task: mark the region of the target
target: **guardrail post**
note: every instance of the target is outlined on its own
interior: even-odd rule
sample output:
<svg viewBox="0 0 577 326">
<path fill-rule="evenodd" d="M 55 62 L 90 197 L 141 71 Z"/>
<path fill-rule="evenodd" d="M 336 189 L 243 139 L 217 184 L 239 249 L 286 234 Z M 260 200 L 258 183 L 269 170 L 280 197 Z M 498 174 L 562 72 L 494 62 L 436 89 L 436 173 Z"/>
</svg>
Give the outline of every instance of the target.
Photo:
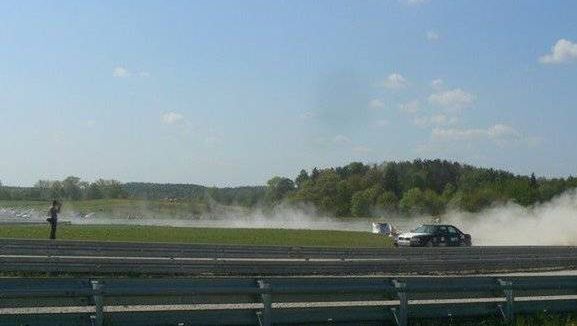
<svg viewBox="0 0 577 326">
<path fill-rule="evenodd" d="M 263 290 L 260 296 L 264 307 L 262 311 L 257 312 L 257 316 L 260 326 L 272 326 L 272 296 L 270 292 L 271 286 L 267 283 L 262 280 L 258 280 L 257 283 L 260 289 Z"/>
<path fill-rule="evenodd" d="M 95 314 L 91 318 L 93 326 L 102 326 L 104 321 L 103 308 L 103 301 L 102 290 L 103 284 L 96 280 L 92 280 L 91 282 L 93 293 L 93 299 L 95 307 Z"/>
<path fill-rule="evenodd" d="M 498 282 L 502 288 L 504 293 L 506 297 L 506 305 L 504 309 L 502 304 L 498 305 L 499 310 L 505 322 L 509 324 L 513 322 L 514 318 L 514 298 L 512 286 L 512 281 L 505 281 L 498 278 Z"/>
<path fill-rule="evenodd" d="M 397 326 L 407 326 L 408 322 L 408 299 L 406 291 L 406 283 L 400 282 L 397 280 L 393 280 L 392 282 L 395 287 L 397 291 L 397 295 L 400 301 L 398 310 L 395 308 L 391 308 L 393 315 L 394 315 Z"/>
</svg>

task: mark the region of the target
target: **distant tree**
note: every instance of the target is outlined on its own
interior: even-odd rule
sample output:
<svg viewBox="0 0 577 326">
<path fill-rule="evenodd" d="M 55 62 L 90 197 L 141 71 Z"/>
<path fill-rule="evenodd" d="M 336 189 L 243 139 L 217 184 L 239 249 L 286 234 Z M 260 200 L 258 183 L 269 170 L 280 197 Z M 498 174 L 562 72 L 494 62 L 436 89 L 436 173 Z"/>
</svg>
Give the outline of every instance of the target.
<svg viewBox="0 0 577 326">
<path fill-rule="evenodd" d="M 538 189 L 539 185 L 536 177 L 534 173 L 532 173 L 530 177 L 529 186 L 530 188 L 535 190 Z"/>
<path fill-rule="evenodd" d="M 386 167 L 383 179 L 383 186 L 385 190 L 392 192 L 395 196 L 399 197 L 401 194 L 401 190 L 398 173 L 397 170 L 396 165 L 392 164 L 390 164 Z"/>
<path fill-rule="evenodd" d="M 363 175 L 369 170 L 369 166 L 367 166 L 360 162 L 352 162 L 345 167 L 346 172 L 347 170 L 347 175 Z"/>
<path fill-rule="evenodd" d="M 538 192 L 538 196 L 540 201 L 547 201 L 564 192 L 566 188 L 565 180 L 561 179 L 553 179 L 547 182 L 542 182 L 539 186 Z"/>
<path fill-rule="evenodd" d="M 503 190 L 506 196 L 511 199 L 518 204 L 526 206 L 532 204 L 533 200 L 532 190 L 530 186 L 530 179 L 526 177 L 525 178 L 513 179 L 509 181 L 504 184 Z"/>
<path fill-rule="evenodd" d="M 50 198 L 53 199 L 60 200 L 58 199 L 63 199 L 65 196 L 64 188 L 61 182 L 59 181 L 55 181 L 51 183 L 50 188 Z"/>
<path fill-rule="evenodd" d="M 477 212 L 492 205 L 502 202 L 502 197 L 497 190 L 487 185 L 486 187 L 473 190 L 473 191 L 464 192 L 460 192 L 454 197 L 453 201 L 458 204 L 454 206 L 466 211 L 473 212 Z M 455 200 L 456 198 L 458 202 Z"/>
<path fill-rule="evenodd" d="M 363 191 L 359 191 L 354 194 L 351 199 L 351 212 L 353 216 L 358 217 L 367 217 L 372 215 L 374 204 L 376 200 L 380 193 L 380 190 L 378 186 L 374 186 Z"/>
<path fill-rule="evenodd" d="M 53 199 L 52 190 L 52 186 L 53 182 L 52 181 L 44 180 L 40 180 L 35 183 L 34 187 L 33 187 L 38 195 L 38 199 L 41 200 L 51 200 Z"/>
<path fill-rule="evenodd" d="M 87 193 L 87 199 L 100 199 L 104 198 L 104 195 L 102 190 L 98 184 L 96 183 L 92 183 L 88 186 Z"/>
<path fill-rule="evenodd" d="M 445 204 L 441 197 L 434 191 L 430 189 L 427 189 L 424 193 L 424 197 L 425 202 L 426 212 L 432 215 L 437 215 L 441 214 L 444 210 L 445 208 Z"/>
<path fill-rule="evenodd" d="M 326 169 L 321 172 L 320 171 L 312 189 L 315 194 L 312 194 L 313 202 L 321 211 L 336 214 L 336 209 L 339 205 L 338 200 L 338 194 L 339 184 L 341 180 L 333 169 Z"/>
<path fill-rule="evenodd" d="M 420 213 L 423 209 L 423 194 L 421 189 L 415 187 L 409 190 L 404 194 L 399 203 L 399 208 L 406 213 Z"/>
<path fill-rule="evenodd" d="M 80 186 L 80 178 L 72 176 L 68 177 L 62 181 L 62 190 L 65 198 L 69 200 L 78 200 L 82 198 L 82 190 Z"/>
<path fill-rule="evenodd" d="M 400 202 L 399 205 L 402 210 L 407 213 L 418 214 L 426 214 L 437 215 L 441 213 L 444 207 L 444 204 L 440 197 L 435 192 L 431 190 L 427 190 L 423 191 L 420 189 L 415 187 L 406 192 Z"/>
<path fill-rule="evenodd" d="M 371 205 L 370 200 L 363 190 L 358 192 L 354 193 L 351 199 L 351 212 L 353 216 L 358 217 L 365 217 L 370 215 L 370 209 Z"/>
<path fill-rule="evenodd" d="M 346 178 L 347 182 L 351 191 L 354 192 L 361 191 L 367 188 L 370 184 L 371 183 L 366 182 L 365 178 L 363 178 L 363 176 L 357 174 L 353 174 Z"/>
<path fill-rule="evenodd" d="M 314 182 L 318 178 L 320 173 L 319 174 L 319 170 L 315 167 L 314 167 L 311 173 L 311 178 Z"/>
<path fill-rule="evenodd" d="M 278 177 L 274 177 L 267 182 L 267 186 L 266 199 L 269 203 L 277 203 L 283 200 L 287 195 L 295 190 L 295 186 L 294 182 L 290 179 L 276 176 Z"/>
<path fill-rule="evenodd" d="M 99 188 L 102 193 L 104 198 L 111 199 L 116 199 L 125 197 L 122 185 L 119 181 L 115 180 L 98 179 L 94 182 Z"/>
<path fill-rule="evenodd" d="M 337 216 L 351 216 L 351 208 L 350 206 L 352 194 L 351 190 L 346 180 L 342 180 L 337 183 L 336 190 L 336 197 L 334 213 Z"/>
<path fill-rule="evenodd" d="M 301 188 L 303 184 L 309 180 L 310 178 L 306 170 L 302 169 L 299 174 L 295 180 L 295 181 L 297 188 Z"/>
<path fill-rule="evenodd" d="M 396 211 L 398 208 L 398 203 L 399 201 L 397 197 L 393 192 L 389 191 L 385 191 L 377 198 L 376 203 L 376 207 L 379 209 L 387 211 Z"/>
<path fill-rule="evenodd" d="M 457 188 L 451 183 L 447 183 L 444 188 L 442 195 L 442 199 L 447 203 L 450 202 L 450 201 L 457 190 Z"/>
</svg>

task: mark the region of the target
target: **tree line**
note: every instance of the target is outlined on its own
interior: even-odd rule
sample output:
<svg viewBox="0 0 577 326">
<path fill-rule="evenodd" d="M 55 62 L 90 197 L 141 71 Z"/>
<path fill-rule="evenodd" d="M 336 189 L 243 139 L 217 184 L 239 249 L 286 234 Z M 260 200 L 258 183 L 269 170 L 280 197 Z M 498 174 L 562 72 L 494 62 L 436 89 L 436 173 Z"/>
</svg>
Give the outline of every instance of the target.
<svg viewBox="0 0 577 326">
<path fill-rule="evenodd" d="M 77 177 L 71 176 L 61 180 L 40 180 L 32 187 L 13 187 L 3 186 L 0 182 L 0 200 L 40 200 L 44 201 L 59 200 L 75 201 L 80 200 L 113 199 L 167 200 L 184 200 L 205 203 L 215 202 L 221 205 L 251 207 L 262 204 L 266 190 L 265 186 L 243 187 L 229 187 L 225 188 L 207 187 L 191 184 L 125 183 L 115 180 L 100 179 L 93 182 L 86 182 Z"/>
<path fill-rule="evenodd" d="M 41 200 L 45 201 L 58 200 L 67 200 L 72 201 L 90 199 L 110 199 L 127 198 L 128 195 L 124 188 L 122 183 L 116 180 L 111 180 L 99 179 L 93 182 L 82 181 L 79 177 L 70 176 L 62 180 L 40 180 L 32 187 L 9 187 L 0 185 L 0 200 Z"/>
<path fill-rule="evenodd" d="M 577 178 L 538 178 L 533 174 L 529 176 L 517 175 L 506 171 L 479 167 L 443 160 L 416 160 L 368 165 L 356 161 L 343 167 L 303 170 L 294 178 L 276 177 L 269 180 L 266 186 L 255 186 L 220 188 L 188 184 L 125 183 L 114 180 L 99 179 L 93 182 L 87 182 L 72 176 L 60 181 L 39 180 L 33 187 L 9 187 L 0 185 L 0 200 L 72 200 L 101 199 L 186 200 L 211 206 L 211 202 L 229 206 L 269 208 L 282 204 L 295 205 L 313 205 L 320 213 L 338 216 L 376 216 L 384 214 L 419 214 L 438 215 L 450 209 L 456 209 L 475 212 L 499 203 L 514 202 L 524 206 L 547 201 L 569 189 L 577 187 Z"/>
<path fill-rule="evenodd" d="M 354 162 L 342 167 L 320 169 L 315 168 L 310 171 L 302 170 L 295 179 L 276 177 L 269 180 L 267 184 L 266 202 L 274 205 L 287 202 L 294 205 L 311 204 L 323 213 L 339 216 L 376 216 L 389 213 L 439 215 L 451 208 L 472 212 L 476 212 L 493 205 L 512 201 L 524 206 L 547 201 L 569 189 L 577 187 L 577 179 L 573 177 L 563 178 L 538 178 L 533 174 L 529 176 L 518 175 L 500 170 L 476 167 L 444 160 L 416 160 L 411 162 L 388 162 L 372 165 Z"/>
</svg>

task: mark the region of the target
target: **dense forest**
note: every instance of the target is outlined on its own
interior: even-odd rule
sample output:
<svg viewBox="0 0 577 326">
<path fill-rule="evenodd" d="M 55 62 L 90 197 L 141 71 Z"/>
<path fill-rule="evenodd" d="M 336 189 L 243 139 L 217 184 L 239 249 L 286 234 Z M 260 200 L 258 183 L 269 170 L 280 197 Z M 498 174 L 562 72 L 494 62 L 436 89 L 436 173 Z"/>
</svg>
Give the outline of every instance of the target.
<svg viewBox="0 0 577 326">
<path fill-rule="evenodd" d="M 388 162 L 378 165 L 367 165 L 355 162 L 343 167 L 323 169 L 314 169 L 309 173 L 303 169 L 295 180 L 277 177 L 268 181 L 267 198 L 271 202 L 288 201 L 294 204 L 303 203 L 312 204 L 322 212 L 339 216 L 371 216 L 391 212 L 406 214 L 423 214 L 438 215 L 451 208 L 475 212 L 496 204 L 512 201 L 524 206 L 528 206 L 540 202 L 547 201 L 568 189 L 577 187 L 577 179 L 573 177 L 552 179 L 536 178 L 534 174 L 530 176 L 519 176 L 506 171 L 476 167 L 442 160 L 416 160 L 412 162 Z"/>
<path fill-rule="evenodd" d="M 313 205 L 320 213 L 338 216 L 372 216 L 387 213 L 439 215 L 449 209 L 458 209 L 475 212 L 494 205 L 511 201 L 526 206 L 549 200 L 569 189 L 577 187 L 577 179 L 573 177 L 551 179 L 517 175 L 506 171 L 483 168 L 442 160 L 416 160 L 412 162 L 387 162 L 377 165 L 371 165 L 355 162 L 342 167 L 319 169 L 315 168 L 310 171 L 302 170 L 296 178 L 276 177 L 269 180 L 266 186 L 220 188 L 186 184 L 123 183 L 115 180 L 98 180 L 91 183 L 85 182 L 76 177 L 69 177 L 61 181 L 39 181 L 32 187 L 16 187 L 0 186 L 0 200 L 42 200 L 61 199 L 70 200 L 118 198 L 158 200 L 185 200 L 248 207 L 273 207 L 280 204 L 298 205 Z"/>
</svg>

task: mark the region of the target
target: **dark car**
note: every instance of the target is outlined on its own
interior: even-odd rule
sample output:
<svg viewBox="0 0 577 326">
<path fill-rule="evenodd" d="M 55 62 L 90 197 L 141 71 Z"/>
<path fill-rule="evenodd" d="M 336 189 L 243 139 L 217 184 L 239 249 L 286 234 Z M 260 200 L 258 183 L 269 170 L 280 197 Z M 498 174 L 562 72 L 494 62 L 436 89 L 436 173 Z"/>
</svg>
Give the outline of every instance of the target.
<svg viewBox="0 0 577 326">
<path fill-rule="evenodd" d="M 400 234 L 395 240 L 395 246 L 427 247 L 444 246 L 471 246 L 472 243 L 470 235 L 464 233 L 457 228 L 451 225 L 423 225 L 410 232 Z"/>
</svg>

